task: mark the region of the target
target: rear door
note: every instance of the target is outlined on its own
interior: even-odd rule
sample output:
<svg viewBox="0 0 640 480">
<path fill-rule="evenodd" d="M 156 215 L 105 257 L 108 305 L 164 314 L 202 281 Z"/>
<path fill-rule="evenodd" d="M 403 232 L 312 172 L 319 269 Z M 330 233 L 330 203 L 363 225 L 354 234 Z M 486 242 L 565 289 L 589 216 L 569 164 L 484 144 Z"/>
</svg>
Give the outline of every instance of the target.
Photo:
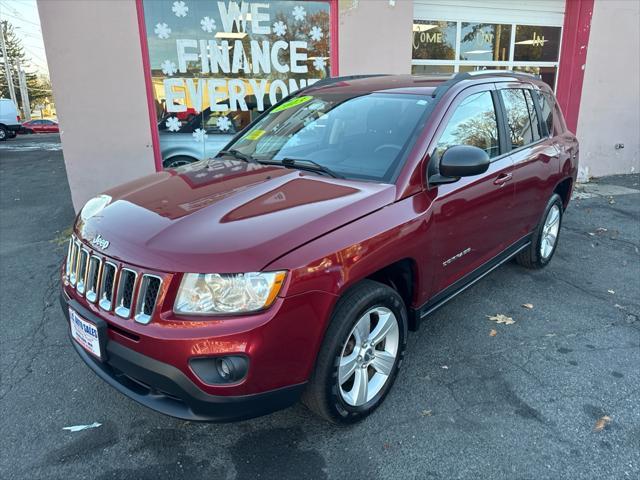
<svg viewBox="0 0 640 480">
<path fill-rule="evenodd" d="M 433 293 L 441 291 L 491 259 L 507 247 L 510 234 L 514 192 L 512 158 L 508 155 L 503 155 L 503 138 L 496 93 L 493 84 L 485 84 L 466 89 L 455 98 L 442 121 L 430 148 L 429 170 L 432 174 L 446 149 L 455 145 L 472 145 L 484 149 L 492 159 L 489 168 L 484 174 L 468 177 L 464 177 L 453 183 L 428 187 L 436 194 L 432 206 L 431 241 L 429 247 L 433 261 L 429 268 L 433 269 Z"/>
<path fill-rule="evenodd" d="M 541 119 L 542 113 L 534 100 L 537 93 L 532 85 L 517 83 L 503 83 L 497 85 L 508 133 L 506 140 L 514 166 L 513 177 L 515 189 L 514 215 L 513 220 L 516 227 L 514 241 L 533 231 L 540 220 L 547 202 L 558 178 L 559 166 L 559 151 Z"/>
</svg>

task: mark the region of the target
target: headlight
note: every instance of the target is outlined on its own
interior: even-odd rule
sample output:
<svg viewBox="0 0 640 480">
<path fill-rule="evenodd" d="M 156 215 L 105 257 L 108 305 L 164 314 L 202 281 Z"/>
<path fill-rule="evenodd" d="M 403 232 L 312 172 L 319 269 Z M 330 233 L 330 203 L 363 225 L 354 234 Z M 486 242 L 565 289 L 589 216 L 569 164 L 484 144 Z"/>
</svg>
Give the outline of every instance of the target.
<svg viewBox="0 0 640 480">
<path fill-rule="evenodd" d="M 277 296 L 284 282 L 285 272 L 254 272 L 241 274 L 206 274 L 188 273 L 184 274 L 177 296 L 173 312 L 180 314 L 209 315 L 239 313 L 258 311 L 269 307 Z"/>
</svg>

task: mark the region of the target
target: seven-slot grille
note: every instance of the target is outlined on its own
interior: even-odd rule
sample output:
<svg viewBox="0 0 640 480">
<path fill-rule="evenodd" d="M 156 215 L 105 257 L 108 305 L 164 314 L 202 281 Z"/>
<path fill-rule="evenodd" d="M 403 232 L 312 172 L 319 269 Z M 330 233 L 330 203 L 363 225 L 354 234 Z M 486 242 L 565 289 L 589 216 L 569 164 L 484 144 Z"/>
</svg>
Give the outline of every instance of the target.
<svg viewBox="0 0 640 480">
<path fill-rule="evenodd" d="M 65 272 L 65 277 L 69 284 L 74 287 L 79 295 L 84 295 L 87 300 L 92 303 L 98 302 L 100 308 L 107 311 L 113 311 L 117 315 L 123 318 L 129 318 L 133 315 L 135 321 L 145 324 L 150 322 L 156 305 L 162 282 L 160 277 L 150 274 L 140 274 L 127 266 L 119 269 L 117 265 L 106 258 L 90 253 L 75 236 L 72 236 L 68 248 Z"/>
</svg>

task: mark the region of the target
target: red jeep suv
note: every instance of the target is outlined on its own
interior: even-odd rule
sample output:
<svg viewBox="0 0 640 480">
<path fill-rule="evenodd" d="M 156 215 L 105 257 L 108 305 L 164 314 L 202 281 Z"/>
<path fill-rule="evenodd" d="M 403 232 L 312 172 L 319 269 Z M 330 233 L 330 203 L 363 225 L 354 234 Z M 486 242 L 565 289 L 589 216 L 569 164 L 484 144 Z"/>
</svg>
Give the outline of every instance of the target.
<svg viewBox="0 0 640 480">
<path fill-rule="evenodd" d="M 227 421 L 249 418 L 287 407 L 301 399 L 310 409 L 334 423 L 349 423 L 362 419 L 379 406 L 395 382 L 405 351 L 408 331 L 416 329 L 423 318 L 511 257 L 527 268 L 544 268 L 557 248 L 560 225 L 576 177 L 578 157 L 577 138 L 569 132 L 549 86 L 534 77 L 510 72 L 484 72 L 444 78 L 405 76 L 344 77 L 325 80 L 280 101 L 237 135 L 217 157 L 138 179 L 89 200 L 77 217 L 62 274 L 62 302 L 75 350 L 97 375 L 127 396 L 159 412 L 188 420 Z"/>
</svg>

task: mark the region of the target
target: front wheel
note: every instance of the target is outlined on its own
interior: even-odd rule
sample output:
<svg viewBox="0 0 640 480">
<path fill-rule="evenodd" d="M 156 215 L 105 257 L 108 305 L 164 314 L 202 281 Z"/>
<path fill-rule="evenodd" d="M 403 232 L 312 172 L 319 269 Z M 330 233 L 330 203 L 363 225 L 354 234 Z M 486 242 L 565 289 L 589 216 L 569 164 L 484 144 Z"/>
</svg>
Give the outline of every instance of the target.
<svg viewBox="0 0 640 480">
<path fill-rule="evenodd" d="M 563 204 L 560 196 L 554 193 L 549 200 L 543 214 L 541 221 L 532 235 L 531 245 L 516 256 L 516 261 L 521 265 L 527 268 L 534 269 L 539 269 L 544 267 L 549 263 L 555 252 L 557 247 L 563 213 Z"/>
<path fill-rule="evenodd" d="M 0 141 L 5 141 L 8 137 L 8 131 L 4 126 L 0 125 Z"/>
<path fill-rule="evenodd" d="M 317 360 L 315 370 L 303 396 L 303 402 L 313 411 L 333 423 L 348 424 L 361 420 L 374 411 L 382 402 L 394 383 L 405 352 L 407 331 L 407 314 L 402 298 L 395 290 L 383 284 L 365 279 L 354 287 L 338 301 Z"/>
</svg>

